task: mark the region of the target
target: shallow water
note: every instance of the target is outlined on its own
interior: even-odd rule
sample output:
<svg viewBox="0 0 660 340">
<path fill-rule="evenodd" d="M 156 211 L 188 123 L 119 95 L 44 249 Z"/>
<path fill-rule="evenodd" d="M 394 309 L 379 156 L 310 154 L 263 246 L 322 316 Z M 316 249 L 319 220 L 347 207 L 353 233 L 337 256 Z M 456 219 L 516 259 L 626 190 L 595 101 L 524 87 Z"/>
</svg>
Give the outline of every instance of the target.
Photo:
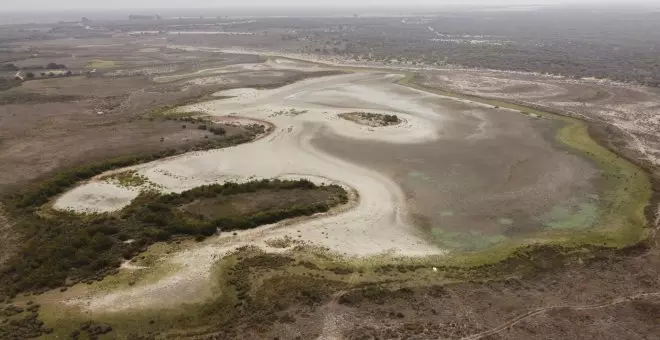
<svg viewBox="0 0 660 340">
<path fill-rule="evenodd" d="M 340 138 L 328 130 L 313 140 L 314 146 L 333 155 L 376 170 L 388 176 L 401 186 L 407 198 L 410 219 L 432 240 L 443 248 L 466 250 L 483 249 L 514 237 L 529 236 L 544 230 L 592 228 L 598 216 L 598 170 L 587 160 L 570 153 L 556 142 L 554 136 L 561 123 L 556 121 L 534 118 L 510 111 L 462 106 L 452 102 L 435 101 L 428 104 L 444 118 L 435 120 L 441 139 L 423 144 L 389 144 Z"/>
</svg>

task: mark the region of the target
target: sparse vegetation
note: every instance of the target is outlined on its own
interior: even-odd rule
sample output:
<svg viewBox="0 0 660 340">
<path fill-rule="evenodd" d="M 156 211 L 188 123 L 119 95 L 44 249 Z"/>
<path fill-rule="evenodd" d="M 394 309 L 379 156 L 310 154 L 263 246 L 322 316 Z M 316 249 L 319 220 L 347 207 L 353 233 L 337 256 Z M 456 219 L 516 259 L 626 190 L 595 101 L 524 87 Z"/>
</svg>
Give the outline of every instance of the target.
<svg viewBox="0 0 660 340">
<path fill-rule="evenodd" d="M 100 178 L 100 180 L 118 184 L 118 185 L 126 187 L 139 187 L 144 185 L 148 183 L 147 178 L 139 174 L 135 171 L 131 170 L 105 176 Z"/>
<path fill-rule="evenodd" d="M 295 116 L 303 114 L 308 113 L 308 110 L 300 110 L 293 108 L 292 108 L 288 110 L 282 110 L 274 112 L 275 113 L 271 116 L 283 116 L 281 115 L 288 116 Z"/>
<path fill-rule="evenodd" d="M 0 94 L 0 105 L 34 104 L 44 103 L 61 102 L 71 102 L 79 100 L 83 98 L 82 96 L 72 95 L 54 95 L 35 93 L 16 92 L 12 91 L 8 91 Z"/>
</svg>

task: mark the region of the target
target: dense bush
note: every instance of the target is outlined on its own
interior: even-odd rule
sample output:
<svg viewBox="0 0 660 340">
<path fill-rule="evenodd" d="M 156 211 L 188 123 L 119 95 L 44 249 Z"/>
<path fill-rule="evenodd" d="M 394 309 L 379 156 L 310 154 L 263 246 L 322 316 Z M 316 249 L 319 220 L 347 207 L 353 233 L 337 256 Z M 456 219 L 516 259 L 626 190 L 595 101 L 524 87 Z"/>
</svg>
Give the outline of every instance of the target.
<svg viewBox="0 0 660 340">
<path fill-rule="evenodd" d="M 50 70 L 54 70 L 64 69 L 68 68 L 64 65 L 63 64 L 49 63 L 48 65 L 47 63 L 46 69 Z"/>
<path fill-rule="evenodd" d="M 257 213 L 210 220 L 183 210 L 181 206 L 203 198 L 211 198 L 257 192 L 261 190 L 310 190 L 320 188 L 310 181 L 264 180 L 241 183 L 229 183 L 199 187 L 179 194 L 162 195 L 151 192 L 143 193 L 119 214 L 79 215 L 63 212 L 50 211 L 46 216 L 31 211 L 76 182 L 113 167 L 133 162 L 137 159 L 124 158 L 62 174 L 41 186 L 39 190 L 30 195 L 18 198 L 16 205 L 23 213 L 16 219 L 17 227 L 25 231 L 29 239 L 21 253 L 10 261 L 6 270 L 0 273 L 0 283 L 3 288 L 2 294 L 10 296 L 19 292 L 45 290 L 63 286 L 67 281 L 71 283 L 99 279 L 112 272 L 120 265 L 122 258 L 130 259 L 154 242 L 167 241 L 176 236 L 189 236 L 200 240 L 216 233 L 219 229 L 226 231 L 245 229 L 276 222 L 288 218 L 328 211 L 330 204 L 344 203 L 348 200 L 345 191 L 336 185 L 327 187 L 341 199 L 328 200 L 329 203 L 315 203 L 305 206 L 297 206 L 286 209 L 261 211 Z M 123 241 L 134 240 L 129 243 Z"/>
<path fill-rule="evenodd" d="M 394 115 L 385 115 L 383 119 L 384 122 L 388 124 L 395 124 L 399 123 L 400 120 L 399 120 L 398 116 Z"/>
</svg>

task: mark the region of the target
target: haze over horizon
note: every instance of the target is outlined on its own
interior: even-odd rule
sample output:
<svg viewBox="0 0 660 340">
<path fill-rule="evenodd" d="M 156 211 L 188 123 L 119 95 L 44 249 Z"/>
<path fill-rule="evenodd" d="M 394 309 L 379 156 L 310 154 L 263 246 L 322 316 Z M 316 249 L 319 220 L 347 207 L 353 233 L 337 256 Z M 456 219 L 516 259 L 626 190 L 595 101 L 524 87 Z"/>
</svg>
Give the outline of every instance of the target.
<svg viewBox="0 0 660 340">
<path fill-rule="evenodd" d="M 244 0 L 237 5 L 235 1 L 225 0 L 168 0 L 164 1 L 154 0 L 135 1 L 131 0 L 115 0 L 110 3 L 106 1 L 62 0 L 56 2 L 45 0 L 25 0 L 3 5 L 0 11 L 23 11 L 108 9 L 114 10 L 131 9 L 165 9 L 188 8 L 245 8 L 264 7 L 268 8 L 287 7 L 311 8 L 318 7 L 351 8 L 380 7 L 408 7 L 421 6 L 430 7 L 453 6 L 472 6 L 476 5 L 495 6 L 540 5 L 559 5 L 582 4 L 598 5 L 609 4 L 625 4 L 629 5 L 640 4 L 652 5 L 656 4 L 656 0 L 634 0 L 630 1 L 618 0 L 496 0 L 489 1 L 485 0 L 414 0 L 408 1 L 396 0 L 321 0 L 311 3 L 298 0 L 286 0 L 278 1 L 275 5 L 272 1 L 264 0 Z"/>
</svg>

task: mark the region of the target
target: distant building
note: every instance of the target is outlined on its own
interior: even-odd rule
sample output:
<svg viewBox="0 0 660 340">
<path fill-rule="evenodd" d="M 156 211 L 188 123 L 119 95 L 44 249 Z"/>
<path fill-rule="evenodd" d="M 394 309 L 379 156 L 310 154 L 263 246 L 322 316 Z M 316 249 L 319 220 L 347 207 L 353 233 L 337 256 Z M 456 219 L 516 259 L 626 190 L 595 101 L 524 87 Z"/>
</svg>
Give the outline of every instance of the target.
<svg viewBox="0 0 660 340">
<path fill-rule="evenodd" d="M 162 18 L 158 15 L 149 15 L 135 14 L 133 15 L 129 15 L 129 20 L 159 20 Z"/>
</svg>

